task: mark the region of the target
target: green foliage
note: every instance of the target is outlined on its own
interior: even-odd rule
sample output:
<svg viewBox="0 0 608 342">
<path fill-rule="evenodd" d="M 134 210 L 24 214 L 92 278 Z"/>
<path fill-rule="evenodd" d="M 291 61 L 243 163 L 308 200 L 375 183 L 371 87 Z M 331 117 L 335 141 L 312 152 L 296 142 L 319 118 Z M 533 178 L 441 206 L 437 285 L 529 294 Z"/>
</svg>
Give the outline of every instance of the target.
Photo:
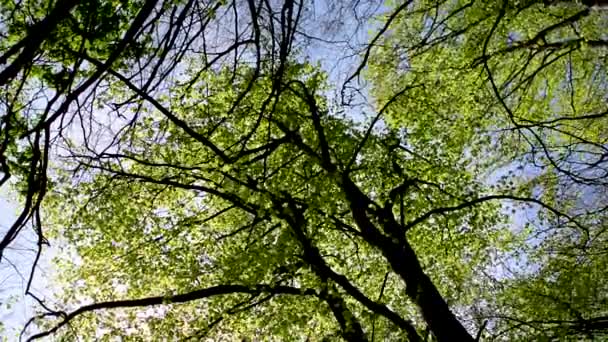
<svg viewBox="0 0 608 342">
<path fill-rule="evenodd" d="M 489 340 L 574 340 L 602 338 L 608 329 L 606 293 L 605 213 L 606 103 L 605 37 L 606 15 L 601 8 L 565 1 L 420 1 L 406 5 L 387 3 L 393 14 L 381 21 L 391 25 L 370 48 L 362 76 L 369 82 L 373 105 L 362 111 L 331 97 L 336 88 L 326 70 L 308 60 L 296 42 L 301 8 L 291 2 L 277 4 L 120 1 L 91 1 L 77 4 L 40 42 L 39 59 L 23 68 L 27 82 L 78 106 L 59 111 L 50 99 L 46 111 L 36 110 L 30 93 L 11 83 L 6 92 L 13 104 L 27 103 L 27 110 L 11 112 L 6 141 L 8 164 L 21 181 L 15 183 L 26 201 L 45 198 L 41 208 L 44 234 L 63 248 L 57 259 L 57 312 L 40 316 L 34 323 L 60 340 L 240 340 L 473 340 L 476 335 Z M 45 5 L 27 2 L 36 11 L 29 13 L 5 2 L 0 9 L 8 29 L 5 51 L 22 38 L 31 16 L 43 19 Z M 38 126 L 54 112 L 57 116 L 47 130 Z M 92 88 L 74 96 L 73 88 L 88 82 Z M 235 29 L 235 42 L 217 32 Z M 138 16 L 152 8 L 137 27 Z M 25 217 L 38 217 L 35 207 Z"/>
<path fill-rule="evenodd" d="M 306 205 L 307 234 L 334 270 L 344 275 L 371 297 L 380 289 L 388 269 L 381 254 L 359 237 L 342 231 L 330 217 L 338 217 L 352 225 L 343 213 L 348 210 L 348 203 L 334 176 L 324 173 L 318 161 L 289 144 L 281 144 L 263 160 L 254 154 L 227 166 L 191 137 L 162 118 L 153 109 L 146 109 L 138 129 L 126 137 L 129 146 L 114 153 L 121 158 L 109 158 L 88 167 L 93 177 L 80 178 L 77 186 L 64 187 L 48 199 L 49 214 L 59 235 L 69 240 L 79 256 L 77 264 L 69 267 L 70 260 L 62 261 L 73 271 L 64 273 L 62 283 L 81 285 L 66 287 L 65 299 L 89 298 L 95 301 L 187 292 L 208 285 L 222 283 L 258 284 L 286 281 L 304 288 L 322 288 L 323 280 L 302 262 L 302 247 L 277 210 L 274 196 L 289 192 Z M 271 79 L 260 79 L 234 111 L 226 115 L 238 93 L 247 85 L 247 78 L 232 81 L 229 70 L 207 73 L 201 82 L 174 91 L 174 96 L 186 99 L 183 103 L 171 104 L 171 110 L 200 131 L 206 131 L 222 120 L 223 124 L 213 132 L 213 140 L 224 152 L 248 138 L 244 150 L 252 150 L 280 138 L 283 133 L 273 122 L 280 122 L 301 134 L 302 140 L 313 146 L 318 143 L 313 125 L 306 116 L 308 104 L 298 95 L 298 85 L 274 101 L 272 118 L 258 121 L 258 112 L 271 92 Z M 434 277 L 450 303 L 465 305 L 473 301 L 478 291 L 470 281 L 471 275 L 489 265 L 486 249 L 508 243 L 508 232 L 498 229 L 497 206 L 483 205 L 476 209 L 444 216 L 436 222 L 420 225 L 409 235 L 426 268 Z M 386 143 L 398 139 L 393 133 L 372 135 L 360 154 L 352 177 L 358 185 L 380 203 L 388 199 L 386 194 L 404 179 L 390 164 L 398 164 L 419 179 L 445 184 L 440 190 L 424 184 L 405 198 L 408 218 L 422 215 L 434 203 L 457 204 L 454 193 L 472 192 L 477 187 L 468 173 L 451 167 L 418 165 L 410 160 L 405 152 L 386 152 Z M 312 302 L 286 297 L 273 299 L 247 313 L 232 316 L 213 332 L 218 337 L 230 330 L 232 336 L 306 336 L 336 329 L 329 311 Z M 152 317 L 136 321 L 138 334 L 144 329 L 154 336 L 188 336 L 204 329 L 209 322 L 243 298 L 236 295 L 232 300 L 224 297 L 172 307 L 162 320 Z M 324 114 L 323 123 L 336 160 L 346 162 L 363 134 L 348 121 Z M 411 303 L 403 298 L 400 281 L 392 276 L 385 286 L 382 302 L 407 316 L 418 315 Z M 358 318 L 369 324 L 375 320 L 377 336 L 397 336 L 398 332 L 376 315 L 370 315 L 356 302 L 349 301 Z M 307 65 L 295 65 L 287 70 L 290 78 L 299 79 L 311 90 L 318 84 L 319 72 Z M 204 186 L 243 200 L 244 206 L 258 208 L 255 215 L 223 198 L 198 191 L 194 185 Z M 90 323 L 81 325 L 80 333 L 111 325 L 113 314 L 90 317 Z M 177 189 L 171 182 L 194 186 L 190 189 Z M 322 98 L 317 98 L 318 110 L 326 113 Z M 253 189 L 247 182 L 259 184 L 260 190 Z M 121 169 L 117 176 L 105 171 Z M 237 73 L 248 76 L 247 69 Z M 203 103 L 198 95 L 206 93 Z"/>
<path fill-rule="evenodd" d="M 475 174 L 489 178 L 488 182 L 495 183 L 496 175 L 504 174 L 493 188 L 503 191 L 512 184 L 516 193 L 533 195 L 565 214 L 557 219 L 550 213 L 532 211 L 527 217 L 530 222 L 522 245 L 508 252 L 507 268 L 499 272 L 499 278 L 509 276 L 500 286 L 501 297 L 497 303 L 489 297 L 480 309 L 490 322 L 488 335 L 513 340 L 594 338 L 606 330 L 599 324 L 585 323 L 606 315 L 605 301 L 597 296 L 606 283 L 600 264 L 606 263 L 605 252 L 590 252 L 601 247 L 605 238 L 604 209 L 605 175 L 595 167 L 603 168 L 606 138 L 600 131 L 606 131 L 606 75 L 605 61 L 608 43 L 603 32 L 607 17 L 602 9 L 567 1 L 541 2 L 503 2 L 455 1 L 449 2 L 417 1 L 397 16 L 379 47 L 372 50 L 371 64 L 367 73 L 374 82 L 373 91 L 376 97 L 384 100 L 404 89 L 410 89 L 397 99 L 386 112 L 390 124 L 407 130 L 413 150 L 422 153 L 432 144 L 432 155 L 448 159 L 450 164 L 464 157 Z M 567 214 L 577 218 L 575 223 L 567 219 Z"/>
</svg>

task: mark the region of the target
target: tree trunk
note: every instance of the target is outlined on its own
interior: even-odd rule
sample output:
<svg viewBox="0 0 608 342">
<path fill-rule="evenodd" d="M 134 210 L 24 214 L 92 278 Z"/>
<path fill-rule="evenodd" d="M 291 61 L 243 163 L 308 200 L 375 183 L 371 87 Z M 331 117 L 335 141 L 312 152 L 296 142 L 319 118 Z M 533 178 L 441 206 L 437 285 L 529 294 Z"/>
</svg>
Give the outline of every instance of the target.
<svg viewBox="0 0 608 342">
<path fill-rule="evenodd" d="M 473 342 L 474 338 L 469 334 L 449 308 L 447 304 L 429 277 L 423 271 L 414 251 L 406 240 L 398 245 L 394 243 L 385 245 L 383 249 L 383 253 L 391 265 L 393 269 L 402 279 L 406 285 L 406 293 L 410 299 L 418 305 L 426 322 L 438 341 L 442 342 L 445 341 Z"/>
</svg>

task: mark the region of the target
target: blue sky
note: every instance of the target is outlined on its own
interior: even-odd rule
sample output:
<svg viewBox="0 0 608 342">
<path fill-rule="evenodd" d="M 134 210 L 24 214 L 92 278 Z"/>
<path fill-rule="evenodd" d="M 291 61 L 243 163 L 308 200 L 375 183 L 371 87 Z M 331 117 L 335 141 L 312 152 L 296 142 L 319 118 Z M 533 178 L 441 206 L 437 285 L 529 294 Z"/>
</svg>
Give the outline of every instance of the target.
<svg viewBox="0 0 608 342">
<path fill-rule="evenodd" d="M 4 336 L 12 340 L 29 318 L 35 313 L 33 299 L 24 297 L 25 288 L 35 254 L 33 249 L 36 245 L 36 238 L 32 232 L 25 229 L 7 250 L 0 265 L 0 321 L 4 326 L 4 331 L 0 333 L 0 336 Z M 11 225 L 16 218 L 18 205 L 8 191 L 8 187 L 3 187 L 0 193 L 0 236 Z M 35 280 L 32 289 L 37 295 L 43 294 L 47 288 L 48 272 L 52 272 L 52 268 L 48 267 L 51 254 L 47 253 L 39 263 L 44 266 L 37 269 Z"/>
</svg>

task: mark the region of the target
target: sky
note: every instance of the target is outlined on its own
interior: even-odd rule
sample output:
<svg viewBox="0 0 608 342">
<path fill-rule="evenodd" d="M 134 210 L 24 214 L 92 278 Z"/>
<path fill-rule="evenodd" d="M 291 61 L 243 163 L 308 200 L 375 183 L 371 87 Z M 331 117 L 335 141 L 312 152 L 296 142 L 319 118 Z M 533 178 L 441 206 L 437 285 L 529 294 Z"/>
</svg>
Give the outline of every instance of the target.
<svg viewBox="0 0 608 342">
<path fill-rule="evenodd" d="M 37 238 L 32 231 L 24 230 L 7 250 L 0 265 L 0 321 L 3 325 L 4 331 L 0 330 L 0 336 L 8 337 L 9 341 L 13 340 L 30 317 L 35 314 L 35 307 L 33 299 L 24 297 L 25 290 L 32 263 L 36 252 L 32 249 L 36 244 Z M 15 201 L 15 196 L 7 192 L 7 187 L 3 187 L 0 193 L 0 234 L 3 234 L 16 218 L 18 205 Z M 43 296 L 48 293 L 48 281 L 53 270 L 50 266 L 50 259 L 54 253 L 52 249 L 44 253 L 35 274 L 32 290 L 37 296 Z"/>
<path fill-rule="evenodd" d="M 28 264 L 26 260 L 31 258 L 27 252 L 19 253 L 12 248 L 2 257 L 8 260 L 3 260 L 0 264 L 0 321 L 5 325 L 2 334 L 7 337 L 12 334 L 17 327 L 23 324 L 28 310 L 23 299 L 23 295 L 25 283 L 22 277 L 27 274 L 26 271 Z M 0 194 L 0 234 L 3 234 L 16 218 L 16 214 L 17 208 L 15 204 L 10 202 L 5 186 Z M 13 307 L 9 307 L 9 302 L 12 296 L 17 296 L 17 304 Z M 21 243 L 15 244 L 19 246 L 23 244 L 20 237 L 19 239 Z"/>
</svg>

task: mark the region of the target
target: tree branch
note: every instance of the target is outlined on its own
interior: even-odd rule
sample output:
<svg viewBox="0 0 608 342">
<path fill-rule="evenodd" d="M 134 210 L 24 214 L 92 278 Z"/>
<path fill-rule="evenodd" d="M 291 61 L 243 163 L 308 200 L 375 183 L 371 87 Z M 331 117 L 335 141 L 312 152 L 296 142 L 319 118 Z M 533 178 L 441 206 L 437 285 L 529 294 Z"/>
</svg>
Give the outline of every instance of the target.
<svg viewBox="0 0 608 342">
<path fill-rule="evenodd" d="M 302 289 L 288 286 L 259 284 L 260 285 L 220 285 L 172 296 L 160 296 L 137 299 L 100 302 L 83 306 L 70 313 L 61 315 L 64 319 L 52 328 L 43 332 L 31 336 L 27 341 L 31 341 L 48 336 L 67 324 L 77 317 L 85 313 L 103 309 L 129 308 L 138 307 L 144 307 L 164 304 L 183 303 L 206 298 L 214 296 L 240 293 L 245 294 L 258 295 L 264 293 L 275 295 L 285 294 L 302 296 L 300 295 L 319 297 L 318 291 L 311 289 Z"/>
</svg>

